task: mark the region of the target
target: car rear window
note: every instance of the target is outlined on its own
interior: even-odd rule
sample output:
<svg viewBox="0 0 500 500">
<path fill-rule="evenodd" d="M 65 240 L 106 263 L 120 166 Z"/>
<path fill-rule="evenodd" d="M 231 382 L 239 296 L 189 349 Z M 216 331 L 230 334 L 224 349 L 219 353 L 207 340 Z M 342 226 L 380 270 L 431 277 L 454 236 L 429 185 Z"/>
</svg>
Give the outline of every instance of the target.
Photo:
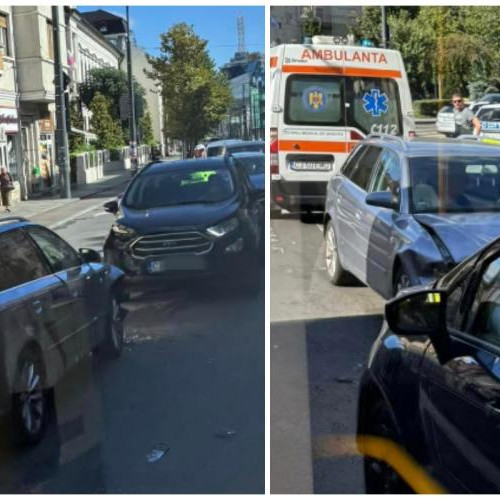
<svg viewBox="0 0 500 500">
<path fill-rule="evenodd" d="M 207 149 L 207 157 L 214 157 L 223 155 L 224 150 L 224 146 L 218 146 L 210 147 L 210 145 Z"/>
<path fill-rule="evenodd" d="M 335 125 L 339 126 L 345 124 L 343 113 L 343 78 L 338 78 L 327 76 L 293 75 L 287 79 L 285 110 L 285 122 L 288 124 Z"/>
<path fill-rule="evenodd" d="M 146 174 L 136 178 L 127 193 L 123 202 L 126 207 L 137 209 L 145 209 L 188 204 L 207 203 L 217 203 L 230 198 L 235 193 L 235 186 L 233 177 L 227 168 L 212 169 L 208 168 L 193 168 L 180 170 L 168 170 Z"/>
</svg>

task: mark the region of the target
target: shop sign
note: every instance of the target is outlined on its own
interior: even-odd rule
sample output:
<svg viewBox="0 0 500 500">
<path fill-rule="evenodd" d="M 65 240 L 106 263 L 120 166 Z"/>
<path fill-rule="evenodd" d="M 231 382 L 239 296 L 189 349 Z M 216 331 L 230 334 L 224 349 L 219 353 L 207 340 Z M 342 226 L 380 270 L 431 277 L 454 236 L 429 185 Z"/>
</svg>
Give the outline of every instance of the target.
<svg viewBox="0 0 500 500">
<path fill-rule="evenodd" d="M 17 133 L 19 132 L 18 123 L 18 112 L 16 108 L 4 108 L 0 107 L 0 126 L 4 130 L 6 134 Z"/>
</svg>

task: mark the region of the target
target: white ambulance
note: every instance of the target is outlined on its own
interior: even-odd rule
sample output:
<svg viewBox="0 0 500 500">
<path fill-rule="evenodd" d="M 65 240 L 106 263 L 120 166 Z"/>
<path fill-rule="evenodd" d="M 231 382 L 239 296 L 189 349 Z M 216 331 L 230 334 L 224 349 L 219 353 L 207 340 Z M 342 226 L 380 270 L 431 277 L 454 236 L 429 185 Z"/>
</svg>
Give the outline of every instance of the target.
<svg viewBox="0 0 500 500">
<path fill-rule="evenodd" d="M 299 209 L 311 210 L 324 208 L 326 185 L 332 174 L 342 166 L 348 154 L 358 141 L 370 134 L 388 134 L 409 138 L 415 135 L 411 95 L 401 54 L 396 51 L 369 47 L 319 44 L 314 43 L 310 45 L 282 45 L 271 48 L 270 70 L 271 86 L 271 194 L 273 203 L 290 210 Z"/>
</svg>

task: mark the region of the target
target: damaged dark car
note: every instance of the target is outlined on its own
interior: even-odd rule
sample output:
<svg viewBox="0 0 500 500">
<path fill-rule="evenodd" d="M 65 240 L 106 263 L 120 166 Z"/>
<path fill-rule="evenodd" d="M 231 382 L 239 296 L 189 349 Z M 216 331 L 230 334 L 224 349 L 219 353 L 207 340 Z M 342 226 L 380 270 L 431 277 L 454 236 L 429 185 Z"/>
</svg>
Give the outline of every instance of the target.
<svg viewBox="0 0 500 500">
<path fill-rule="evenodd" d="M 482 247 L 500 235 L 500 148 L 480 141 L 418 139 L 409 141 L 387 136 L 377 136 L 363 141 L 354 149 L 339 173 L 333 176 L 328 185 L 324 222 L 326 270 L 332 284 L 340 285 L 348 283 L 353 275 L 385 298 L 393 297 L 400 289 L 429 283 L 441 276 Z"/>
</svg>

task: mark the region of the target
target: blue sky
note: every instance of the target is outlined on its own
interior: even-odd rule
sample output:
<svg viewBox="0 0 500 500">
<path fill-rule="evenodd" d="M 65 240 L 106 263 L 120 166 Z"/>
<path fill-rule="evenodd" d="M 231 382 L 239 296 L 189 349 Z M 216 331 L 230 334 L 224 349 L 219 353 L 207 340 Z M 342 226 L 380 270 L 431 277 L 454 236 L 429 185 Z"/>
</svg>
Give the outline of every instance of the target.
<svg viewBox="0 0 500 500">
<path fill-rule="evenodd" d="M 233 56 L 237 49 L 237 19 L 240 15 L 244 17 L 246 46 L 248 51 L 264 52 L 265 36 L 265 12 L 264 7 L 240 6 L 236 7 L 220 6 L 201 7 L 201 6 L 184 7 L 168 6 L 149 6 L 143 7 L 134 5 L 130 7 L 131 28 L 134 32 L 138 45 L 153 55 L 157 55 L 160 43 L 159 38 L 160 33 L 167 31 L 171 25 L 181 22 L 193 25 L 196 33 L 202 38 L 208 40 L 208 49 L 217 66 L 221 66 Z M 109 7 L 103 6 L 78 6 L 77 9 L 82 12 L 100 9 L 125 17 L 125 7 L 114 5 Z"/>
</svg>

